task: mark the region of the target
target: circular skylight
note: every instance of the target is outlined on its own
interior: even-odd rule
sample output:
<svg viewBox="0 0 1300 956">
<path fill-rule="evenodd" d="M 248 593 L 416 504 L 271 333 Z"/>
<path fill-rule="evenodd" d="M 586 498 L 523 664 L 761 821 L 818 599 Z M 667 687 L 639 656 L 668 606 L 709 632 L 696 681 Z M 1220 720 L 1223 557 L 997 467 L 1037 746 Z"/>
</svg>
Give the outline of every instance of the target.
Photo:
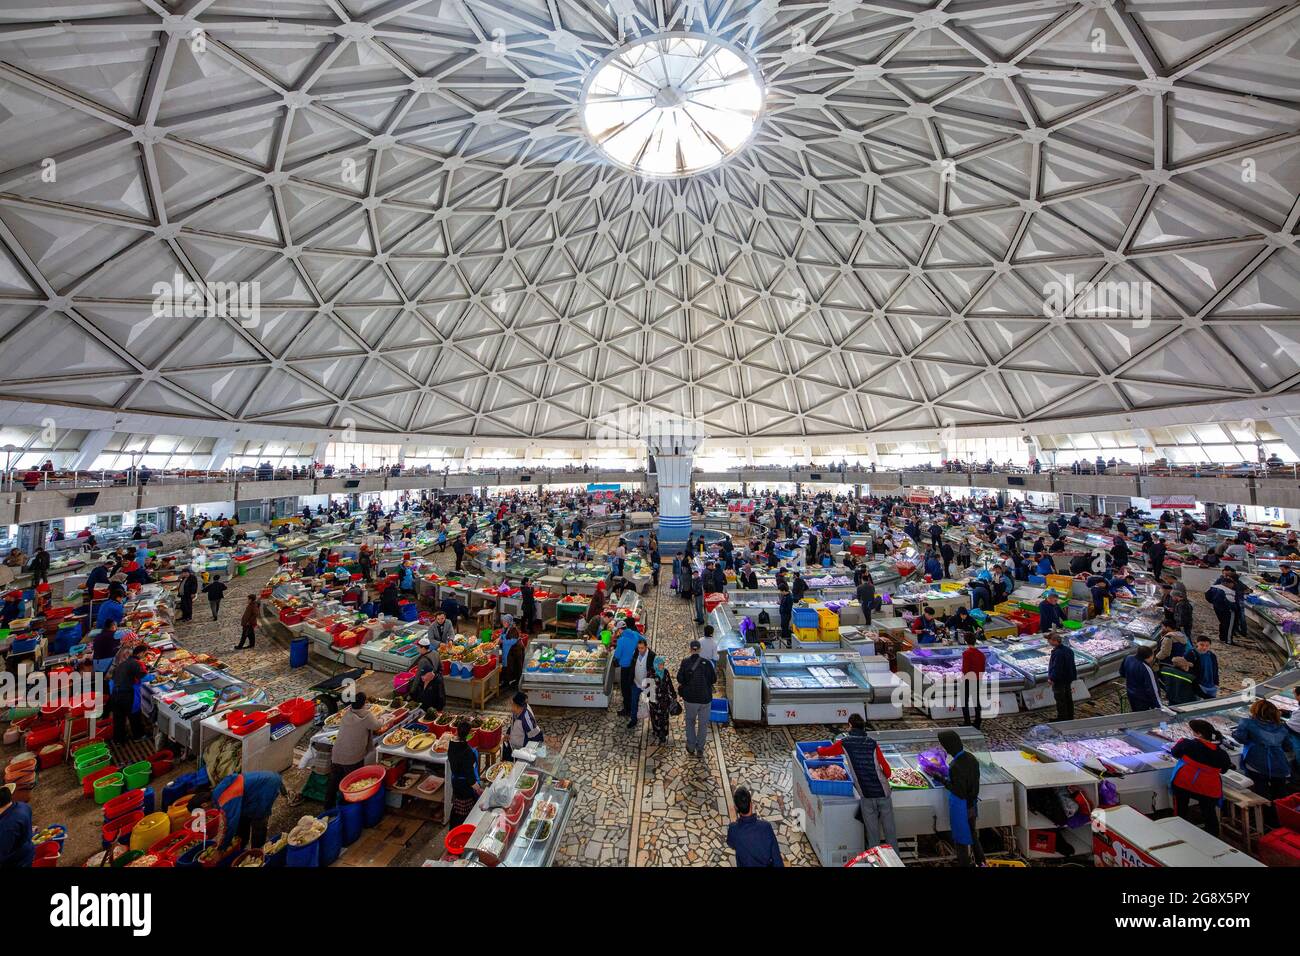
<svg viewBox="0 0 1300 956">
<path fill-rule="evenodd" d="M 597 66 L 587 87 L 583 105 L 583 119 L 588 134 L 600 150 L 620 166 L 639 174 L 657 177 L 684 177 L 716 167 L 745 146 L 753 135 L 763 106 L 763 91 L 756 67 L 734 48 L 714 39 L 690 35 L 671 35 L 640 41 L 615 51 Z"/>
</svg>

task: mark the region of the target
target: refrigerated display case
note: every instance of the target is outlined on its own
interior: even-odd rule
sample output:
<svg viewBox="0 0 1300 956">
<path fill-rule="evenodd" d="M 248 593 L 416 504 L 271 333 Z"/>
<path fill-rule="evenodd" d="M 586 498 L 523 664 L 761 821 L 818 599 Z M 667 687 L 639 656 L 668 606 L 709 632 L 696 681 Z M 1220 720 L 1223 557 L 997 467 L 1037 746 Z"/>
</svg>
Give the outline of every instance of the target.
<svg viewBox="0 0 1300 956">
<path fill-rule="evenodd" d="M 768 651 L 762 659 L 766 703 L 765 718 L 768 725 L 783 725 L 845 722 L 853 712 L 866 717 L 866 709 L 872 698 L 872 690 L 861 671 L 862 657 L 855 651 L 782 651 Z"/>
<path fill-rule="evenodd" d="M 933 719 L 948 719 L 961 716 L 961 688 L 954 683 L 962 678 L 962 656 L 966 648 L 955 646 L 927 646 L 900 653 L 896 658 L 899 671 L 906 675 L 913 695 L 913 705 L 924 711 Z M 1018 694 L 1034 681 L 1001 659 L 997 650 L 987 645 L 976 645 L 985 655 L 985 670 L 982 677 L 981 704 L 984 717 L 1003 716 L 1018 712 L 1020 708 Z M 996 710 L 992 701 L 996 695 Z"/>
<path fill-rule="evenodd" d="M 872 734 L 891 769 L 890 791 L 897 833 L 900 838 L 910 838 L 949 830 L 947 793 L 941 779 L 924 769 L 920 756 L 927 751 L 943 750 L 937 739 L 937 730 L 882 731 Z M 952 727 L 962 739 L 964 748 L 976 758 L 980 767 L 980 793 L 978 827 L 1010 827 L 1015 821 L 1012 779 L 991 761 L 987 740 L 981 732 L 968 727 Z"/>
<path fill-rule="evenodd" d="M 1118 675 L 1120 665 L 1125 657 L 1133 653 L 1135 637 L 1126 631 L 1116 622 L 1104 618 L 1095 623 L 1067 633 L 1067 643 L 1071 648 L 1082 652 L 1098 663 L 1097 679 L 1107 680 Z"/>
<path fill-rule="evenodd" d="M 1030 678 L 1033 684 L 1046 684 L 1050 660 L 1051 648 L 1045 637 L 1031 637 L 1021 640 L 1010 640 L 996 646 L 1002 660 Z M 1072 647 L 1078 678 L 1085 681 L 1098 673 L 1098 663 L 1090 656 L 1076 647 Z"/>
<path fill-rule="evenodd" d="M 531 702 L 537 706 L 608 707 L 611 695 L 614 660 L 609 648 L 598 642 L 547 640 L 530 641 L 521 687 L 528 692 Z"/>
</svg>

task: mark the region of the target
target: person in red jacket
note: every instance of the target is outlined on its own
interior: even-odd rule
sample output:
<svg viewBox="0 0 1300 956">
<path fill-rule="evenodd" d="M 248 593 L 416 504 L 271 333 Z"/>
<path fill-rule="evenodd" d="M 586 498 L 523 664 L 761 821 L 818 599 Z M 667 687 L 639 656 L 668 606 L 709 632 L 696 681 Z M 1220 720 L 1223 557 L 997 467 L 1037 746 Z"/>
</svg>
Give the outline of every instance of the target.
<svg viewBox="0 0 1300 956">
<path fill-rule="evenodd" d="M 1231 760 L 1219 745 L 1223 737 L 1209 722 L 1201 719 L 1193 719 L 1187 723 L 1195 736 L 1178 741 L 1170 751 L 1178 761 L 1171 780 L 1171 790 L 1176 812 L 1185 819 L 1191 819 L 1189 812 L 1192 802 L 1199 804 L 1201 814 L 1201 826 L 1212 836 L 1218 837 L 1219 831 L 1218 807 L 1223 795 L 1222 774 L 1233 767 Z"/>
<path fill-rule="evenodd" d="M 966 633 L 965 640 L 967 646 L 962 655 L 963 691 L 962 708 L 963 726 L 972 726 L 977 729 L 981 728 L 982 715 L 980 697 L 981 681 L 986 668 L 986 658 L 983 652 L 976 647 L 976 636 L 972 633 Z M 973 702 L 974 718 L 970 717 Z"/>
</svg>

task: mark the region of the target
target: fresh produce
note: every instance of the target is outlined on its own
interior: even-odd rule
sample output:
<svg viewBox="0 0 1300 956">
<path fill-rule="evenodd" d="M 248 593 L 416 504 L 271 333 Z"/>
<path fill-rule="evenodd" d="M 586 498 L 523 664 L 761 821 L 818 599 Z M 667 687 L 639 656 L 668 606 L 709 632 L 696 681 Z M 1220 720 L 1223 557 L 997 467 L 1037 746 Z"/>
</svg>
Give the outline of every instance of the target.
<svg viewBox="0 0 1300 956">
<path fill-rule="evenodd" d="M 510 773 L 514 765 L 512 761 L 500 761 L 488 768 L 484 775 L 488 783 L 493 782 L 499 778 Z"/>
<path fill-rule="evenodd" d="M 538 819 L 531 819 L 525 828 L 524 834 L 525 838 L 540 842 L 547 840 L 551 834 L 552 828 L 552 824 L 550 821 Z"/>
<path fill-rule="evenodd" d="M 405 746 L 416 734 L 412 731 L 404 728 L 400 728 L 390 732 L 384 739 L 385 745 L 396 747 L 399 746 Z"/>
</svg>

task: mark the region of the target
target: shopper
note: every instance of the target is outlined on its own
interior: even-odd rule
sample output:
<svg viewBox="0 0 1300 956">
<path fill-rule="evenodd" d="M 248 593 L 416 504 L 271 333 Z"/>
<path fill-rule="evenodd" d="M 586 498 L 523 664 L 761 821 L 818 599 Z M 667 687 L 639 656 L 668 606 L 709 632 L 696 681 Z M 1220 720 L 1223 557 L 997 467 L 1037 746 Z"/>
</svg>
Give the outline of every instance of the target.
<svg viewBox="0 0 1300 956">
<path fill-rule="evenodd" d="M 35 849 L 32 839 L 33 833 L 31 809 L 28 803 L 14 800 L 11 789 L 0 785 L 0 869 L 22 868 L 31 867 L 35 853 Z"/>
<path fill-rule="evenodd" d="M 1213 699 L 1217 697 L 1219 688 L 1219 664 L 1217 656 L 1211 649 L 1211 639 L 1206 635 L 1200 635 L 1195 642 L 1195 650 L 1185 653 L 1196 686 L 1197 696 L 1203 699 Z"/>
<path fill-rule="evenodd" d="M 127 657 L 112 669 L 112 688 L 109 699 L 110 710 L 113 718 L 113 741 L 117 744 L 127 743 L 127 726 L 129 721 L 132 740 L 144 739 L 145 733 L 138 700 L 138 683 L 145 676 L 146 670 L 141 659 L 148 649 L 146 645 L 140 643 L 132 649 Z"/>
<path fill-rule="evenodd" d="M 1218 808 L 1223 796 L 1222 774 L 1232 768 L 1232 760 L 1219 746 L 1224 737 L 1208 722 L 1201 719 L 1192 719 L 1187 723 L 1194 736 L 1177 741 L 1170 752 L 1178 762 L 1171 778 L 1171 790 L 1175 812 L 1185 819 L 1191 819 L 1190 810 L 1193 803 L 1199 805 L 1202 827 L 1212 836 L 1219 836 L 1219 819 Z"/>
<path fill-rule="evenodd" d="M 1236 603 L 1235 578 L 1231 571 L 1225 571 L 1205 593 L 1205 597 L 1210 604 L 1218 622 L 1218 636 L 1220 643 L 1230 645 L 1234 643 Z"/>
<path fill-rule="evenodd" d="M 736 867 L 783 867 L 779 844 L 772 825 L 754 815 L 751 792 L 742 786 L 733 793 L 733 800 L 738 818 L 728 826 L 727 845 L 736 852 Z"/>
<path fill-rule="evenodd" d="M 226 585 L 217 576 L 213 576 L 212 580 L 202 590 L 207 594 L 213 621 L 217 621 L 221 602 L 227 589 Z"/>
<path fill-rule="evenodd" d="M 260 603 L 257 594 L 249 594 L 240 620 L 241 628 L 241 637 L 236 649 L 254 649 L 256 640 L 256 630 L 260 613 Z"/>
<path fill-rule="evenodd" d="M 648 646 L 647 639 L 643 636 L 638 636 L 637 644 L 630 667 L 632 684 L 632 694 L 629 705 L 629 718 L 626 726 L 630 729 L 635 728 L 641 716 L 641 693 L 643 684 L 653 673 L 655 656 Z"/>
<path fill-rule="evenodd" d="M 453 551 L 455 555 L 455 572 L 460 573 L 463 569 L 463 561 L 466 550 L 466 539 L 463 531 L 453 543 Z"/>
<path fill-rule="evenodd" d="M 875 586 L 870 572 L 866 571 L 856 589 L 856 597 L 860 605 L 866 626 L 872 626 L 872 616 L 875 600 Z M 789 630 L 783 627 L 783 631 Z"/>
<path fill-rule="evenodd" d="M 704 595 L 705 585 L 699 569 L 693 569 L 691 573 L 691 591 L 694 608 L 696 626 L 705 624 Z"/>
<path fill-rule="evenodd" d="M 463 719 L 456 724 L 456 739 L 451 742 L 447 751 L 447 772 L 452 790 L 452 802 L 448 825 L 448 830 L 454 829 L 465 822 L 483 788 L 480 782 L 478 768 L 479 762 L 477 753 L 468 743 L 472 729 L 469 721 Z"/>
<path fill-rule="evenodd" d="M 1292 773 L 1287 756 L 1288 751 L 1293 759 L 1297 757 L 1296 742 L 1288 727 L 1282 723 L 1279 710 L 1271 701 L 1261 698 L 1252 703 L 1248 717 L 1240 721 L 1232 736 L 1235 740 L 1244 745 L 1240 768 L 1253 780 L 1255 793 L 1271 801 L 1288 793 L 1288 779 Z M 1276 812 L 1269 806 L 1265 815 L 1275 820 Z"/>
<path fill-rule="evenodd" d="M 510 760 L 515 750 L 544 743 L 544 734 L 528 702 L 527 694 L 521 691 L 515 693 L 511 701 L 512 718 L 506 733 L 503 749 L 503 759 Z"/>
<path fill-rule="evenodd" d="M 379 732 L 381 725 L 376 715 L 370 710 L 366 694 L 358 692 L 349 706 L 341 713 L 338 731 L 331 752 L 331 763 L 324 804 L 326 810 L 333 808 L 337 802 L 339 784 L 344 777 L 361 767 L 371 747 L 373 735 Z"/>
<path fill-rule="evenodd" d="M 794 600 L 793 596 L 783 582 L 778 588 L 779 598 L 780 642 L 788 646 L 791 642 L 792 635 L 791 628 Z"/>
<path fill-rule="evenodd" d="M 705 625 L 703 631 L 703 635 L 700 639 L 700 655 L 703 659 L 707 660 L 716 667 L 718 662 L 718 652 L 716 639 L 714 638 L 715 630 L 712 625 Z"/>
<path fill-rule="evenodd" d="M 701 643 L 698 639 L 690 643 L 691 654 L 681 662 L 676 676 L 679 692 L 684 703 L 686 748 L 689 755 L 703 756 L 703 749 L 716 677 L 716 672 L 712 663 L 700 656 Z"/>
<path fill-rule="evenodd" d="M 39 547 L 32 559 L 30 567 L 33 588 L 43 584 L 48 584 L 48 577 L 51 560 L 49 553 L 44 547 Z"/>
<path fill-rule="evenodd" d="M 867 734 L 865 721 L 861 715 L 850 714 L 848 734 L 839 740 L 848 759 L 860 796 L 860 812 L 865 832 L 867 849 L 884 844 L 894 845 L 897 840 L 889 779 L 891 775 L 891 769 L 876 741 Z"/>
<path fill-rule="evenodd" d="M 1127 657 L 1121 664 L 1119 673 L 1126 681 L 1125 691 L 1130 710 L 1137 712 L 1161 708 L 1159 688 L 1152 662 L 1154 653 L 1150 647 L 1139 647 L 1135 653 Z"/>
<path fill-rule="evenodd" d="M 186 568 L 181 571 L 179 587 L 179 599 L 180 613 L 179 622 L 192 622 L 194 600 L 199 590 L 199 580 L 192 570 Z"/>
<path fill-rule="evenodd" d="M 1048 679 L 1052 687 L 1057 713 L 1057 722 L 1074 720 L 1073 682 L 1077 679 L 1077 670 L 1073 651 L 1063 643 L 1062 636 L 1058 631 L 1048 632 L 1047 639 L 1052 649 L 1049 657 Z"/>
<path fill-rule="evenodd" d="M 532 634 L 536 621 L 536 602 L 534 589 L 529 578 L 525 577 L 521 580 L 520 591 L 522 624 L 524 632 Z"/>
<path fill-rule="evenodd" d="M 619 668 L 620 686 L 622 705 L 619 715 L 631 719 L 635 718 L 633 695 L 634 686 L 632 666 L 641 636 L 634 626 L 626 624 L 618 632 L 614 647 L 614 658 Z"/>
<path fill-rule="evenodd" d="M 648 702 L 651 731 L 661 745 L 667 742 L 670 726 L 670 717 L 676 713 L 681 713 L 683 709 L 679 701 L 671 678 L 666 669 L 666 659 L 660 656 L 655 658 L 653 673 L 643 682 L 642 693 Z"/>
<path fill-rule="evenodd" d="M 973 726 L 976 730 L 982 726 L 982 707 L 981 698 L 983 677 L 987 662 L 985 654 L 976 646 L 977 639 L 973 632 L 967 632 L 964 639 L 966 646 L 961 658 L 962 668 L 962 704 L 963 726 Z M 974 712 L 973 720 L 971 716 L 972 708 Z"/>
<path fill-rule="evenodd" d="M 977 820 L 980 785 L 980 768 L 977 759 L 965 749 L 960 737 L 955 730 L 939 731 L 938 740 L 949 755 L 948 774 L 945 786 L 948 791 L 949 822 L 960 866 L 983 866 L 985 857 L 978 836 Z"/>
</svg>

